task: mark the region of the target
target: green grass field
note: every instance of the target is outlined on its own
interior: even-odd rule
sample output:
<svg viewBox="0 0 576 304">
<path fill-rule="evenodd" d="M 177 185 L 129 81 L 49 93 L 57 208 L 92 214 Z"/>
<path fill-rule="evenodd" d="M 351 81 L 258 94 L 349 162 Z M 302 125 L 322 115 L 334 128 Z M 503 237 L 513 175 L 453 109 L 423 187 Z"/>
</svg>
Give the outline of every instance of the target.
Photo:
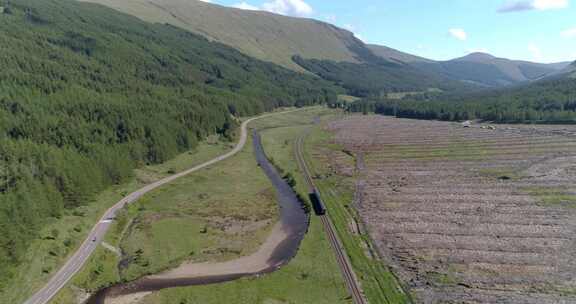
<svg viewBox="0 0 576 304">
<path fill-rule="evenodd" d="M 314 304 L 319 303 L 353 303 L 348 297 L 348 293 L 330 246 L 325 236 L 321 223 L 317 217 L 312 217 L 309 231 L 304 239 L 298 254 L 290 263 L 276 272 L 259 278 L 247 278 L 223 284 L 169 289 L 163 290 L 145 298 L 143 304 L 199 303 L 206 304 L 232 303 L 269 304 L 292 303 Z M 321 108 L 313 108 L 307 111 L 272 117 L 256 121 L 251 126 L 260 130 L 265 150 L 269 158 L 273 159 L 276 165 L 280 167 L 287 173 L 292 173 L 296 180 L 296 189 L 303 197 L 307 196 L 307 190 L 302 176 L 299 171 L 295 157 L 293 143 L 305 131 L 316 116 L 333 115 L 331 111 Z"/>
<path fill-rule="evenodd" d="M 287 303 L 310 304 L 326 304 L 351 303 L 339 270 L 323 231 L 322 225 L 318 219 L 314 218 L 311 223 L 309 231 L 302 244 L 298 255 L 286 266 L 274 273 L 258 278 L 247 278 L 227 283 L 214 285 L 167 289 L 156 293 L 146 298 L 141 304 L 170 304 L 175 303 L 198 304 L 219 304 L 223 303 L 238 304 L 274 304 Z"/>
<path fill-rule="evenodd" d="M 177 180 L 146 195 L 123 212 L 106 237 L 106 242 L 115 247 L 120 247 L 130 261 L 126 267 L 119 271 L 116 266 L 120 260 L 109 250 L 99 250 L 90 260 L 87 266 L 73 280 L 72 284 L 58 295 L 54 303 L 68 303 L 77 290 L 96 290 L 116 282 L 127 281 L 174 267 L 185 261 L 199 262 L 228 260 L 251 254 L 262 243 L 277 220 L 278 212 L 272 187 L 267 178 L 257 167 L 250 139 L 242 151 L 233 157 L 217 164 Z M 150 171 L 160 175 L 166 170 L 171 171 L 178 167 L 187 168 L 185 159 L 177 158 L 172 162 Z"/>
<path fill-rule="evenodd" d="M 184 260 L 189 260 L 197 262 L 229 260 L 252 253 L 263 242 L 278 216 L 277 208 L 272 187 L 267 178 L 258 168 L 253 156 L 251 140 L 240 153 L 214 166 L 175 181 L 147 195 L 134 206 L 138 210 L 127 232 L 123 235 L 120 245 L 128 256 L 135 257 L 139 260 L 131 264 L 122 274 L 123 280 L 132 280 L 146 274 L 154 273 L 176 266 Z"/>
</svg>

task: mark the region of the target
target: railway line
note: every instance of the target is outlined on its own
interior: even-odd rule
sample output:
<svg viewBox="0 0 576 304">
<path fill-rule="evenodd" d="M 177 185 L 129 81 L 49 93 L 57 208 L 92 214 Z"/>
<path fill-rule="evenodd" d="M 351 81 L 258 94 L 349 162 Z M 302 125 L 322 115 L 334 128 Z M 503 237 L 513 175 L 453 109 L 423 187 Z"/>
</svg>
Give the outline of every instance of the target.
<svg viewBox="0 0 576 304">
<path fill-rule="evenodd" d="M 368 302 L 365 298 L 359 283 L 356 277 L 349 259 L 341 242 L 338 237 L 333 224 L 327 213 L 330 211 L 323 210 L 325 211 L 318 214 L 320 218 L 327 236 L 336 256 L 338 264 L 341 270 L 348 289 L 355 304 L 367 304 Z M 309 134 L 312 129 L 307 129 L 301 136 L 297 138 L 295 145 L 295 153 L 298 164 L 303 173 L 305 179 L 309 189 L 310 194 L 318 195 L 318 199 L 321 204 L 320 192 L 317 189 L 311 176 L 311 173 L 307 164 L 306 163 L 303 152 L 303 144 L 304 140 Z M 326 208 L 323 205 L 321 209 Z"/>
</svg>

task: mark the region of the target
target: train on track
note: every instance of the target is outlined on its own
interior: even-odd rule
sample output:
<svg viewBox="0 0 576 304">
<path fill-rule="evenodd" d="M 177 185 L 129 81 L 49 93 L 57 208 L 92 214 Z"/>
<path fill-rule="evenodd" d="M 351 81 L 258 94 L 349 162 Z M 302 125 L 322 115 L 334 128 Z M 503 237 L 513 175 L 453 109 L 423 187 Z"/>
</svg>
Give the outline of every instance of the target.
<svg viewBox="0 0 576 304">
<path fill-rule="evenodd" d="M 316 215 L 320 216 L 326 214 L 326 208 L 324 203 L 323 202 L 317 189 L 314 189 L 309 195 L 310 201 L 312 202 L 312 206 Z"/>
</svg>

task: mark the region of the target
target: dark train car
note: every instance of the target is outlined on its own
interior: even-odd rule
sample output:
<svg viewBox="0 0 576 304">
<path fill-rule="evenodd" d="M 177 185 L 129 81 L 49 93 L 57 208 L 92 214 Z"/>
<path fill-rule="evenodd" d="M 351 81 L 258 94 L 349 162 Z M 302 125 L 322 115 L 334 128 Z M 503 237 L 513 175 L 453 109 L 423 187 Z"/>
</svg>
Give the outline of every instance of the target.
<svg viewBox="0 0 576 304">
<path fill-rule="evenodd" d="M 316 215 L 325 215 L 326 211 L 325 205 L 322 201 L 320 196 L 317 190 L 314 190 L 313 192 L 309 194 L 310 201 L 312 202 L 312 206 L 314 210 Z"/>
</svg>

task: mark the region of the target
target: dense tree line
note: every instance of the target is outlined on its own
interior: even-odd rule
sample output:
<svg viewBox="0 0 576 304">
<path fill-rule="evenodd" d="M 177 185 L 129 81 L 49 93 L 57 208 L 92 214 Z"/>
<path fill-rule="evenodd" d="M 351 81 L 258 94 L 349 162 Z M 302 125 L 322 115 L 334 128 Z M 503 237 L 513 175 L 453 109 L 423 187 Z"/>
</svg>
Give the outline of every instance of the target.
<svg viewBox="0 0 576 304">
<path fill-rule="evenodd" d="M 32 239 L 39 237 L 38 232 L 51 217 L 58 218 L 66 211 L 86 204 L 100 191 L 113 184 L 121 183 L 130 177 L 134 168 L 146 164 L 159 163 L 193 147 L 206 136 L 217 132 L 229 137 L 236 124 L 233 116 L 252 115 L 281 106 L 302 106 L 334 100 L 338 90 L 330 84 L 315 77 L 298 74 L 273 65 L 249 58 L 232 49 L 170 26 L 149 24 L 100 6 L 65 0 L 10 0 L 0 4 L 6 8 L 0 15 L 0 230 L 0 287 L 11 278 L 12 272 Z"/>
<path fill-rule="evenodd" d="M 576 79 L 566 77 L 543 81 L 520 87 L 496 91 L 464 94 L 441 94 L 413 95 L 400 100 L 381 99 L 375 98 L 361 100 L 349 106 L 349 110 L 355 112 L 373 112 L 386 115 L 391 115 L 405 118 L 430 119 L 457 121 L 477 119 L 502 123 L 576 123 Z"/>
<path fill-rule="evenodd" d="M 360 97 L 376 97 L 385 96 L 389 93 L 420 91 L 425 91 L 432 88 L 452 91 L 456 90 L 460 91 L 466 89 L 470 86 L 446 78 L 442 76 L 415 68 L 409 65 L 385 60 L 373 55 L 369 56 L 370 51 L 366 49 L 362 54 L 365 54 L 360 57 L 363 61 L 360 63 L 344 62 L 337 62 L 328 60 L 310 59 L 306 59 L 296 56 L 292 59 L 298 64 L 307 70 L 325 79 L 333 82 L 346 89 L 348 95 Z"/>
</svg>

